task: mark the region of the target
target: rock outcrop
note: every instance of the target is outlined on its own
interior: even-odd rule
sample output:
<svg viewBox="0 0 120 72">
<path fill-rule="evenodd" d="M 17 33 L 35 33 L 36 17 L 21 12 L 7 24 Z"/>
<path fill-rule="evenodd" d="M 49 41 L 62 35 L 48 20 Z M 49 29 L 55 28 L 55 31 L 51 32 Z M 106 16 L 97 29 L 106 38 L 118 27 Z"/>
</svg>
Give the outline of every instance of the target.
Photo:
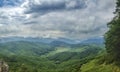
<svg viewBox="0 0 120 72">
<path fill-rule="evenodd" d="M 7 63 L 1 60 L 0 61 L 0 72 L 9 72 L 9 67 Z"/>
</svg>

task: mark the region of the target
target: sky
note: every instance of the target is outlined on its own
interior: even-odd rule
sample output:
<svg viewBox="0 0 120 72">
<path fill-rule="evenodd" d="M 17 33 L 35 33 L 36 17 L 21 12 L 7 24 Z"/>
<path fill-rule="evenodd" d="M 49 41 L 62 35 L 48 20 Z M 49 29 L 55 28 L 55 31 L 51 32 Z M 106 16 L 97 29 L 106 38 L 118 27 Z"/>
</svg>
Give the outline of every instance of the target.
<svg viewBox="0 0 120 72">
<path fill-rule="evenodd" d="M 111 21 L 114 16 L 113 11 L 114 13 L 115 7 L 115 0 L 0 0 L 0 37 L 9 37 L 13 36 L 26 37 L 31 37 L 50 38 L 61 38 L 80 39 L 84 39 L 94 37 L 99 37 L 103 36 L 106 31 L 108 30 L 107 25 L 108 22 Z"/>
</svg>

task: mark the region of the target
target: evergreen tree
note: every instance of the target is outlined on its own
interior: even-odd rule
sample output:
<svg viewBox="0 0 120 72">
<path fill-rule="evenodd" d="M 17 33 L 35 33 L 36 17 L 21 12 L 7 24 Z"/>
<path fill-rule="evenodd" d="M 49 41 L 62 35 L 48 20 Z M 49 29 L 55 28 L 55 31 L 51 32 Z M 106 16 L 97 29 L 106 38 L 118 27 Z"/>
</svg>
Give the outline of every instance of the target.
<svg viewBox="0 0 120 72">
<path fill-rule="evenodd" d="M 112 60 L 117 62 L 120 61 L 120 0 L 117 0 L 116 5 L 116 9 L 115 13 L 116 15 L 110 23 L 108 23 L 109 30 L 105 35 L 106 43 L 105 41 L 106 47 L 107 52 L 111 59 Z"/>
</svg>

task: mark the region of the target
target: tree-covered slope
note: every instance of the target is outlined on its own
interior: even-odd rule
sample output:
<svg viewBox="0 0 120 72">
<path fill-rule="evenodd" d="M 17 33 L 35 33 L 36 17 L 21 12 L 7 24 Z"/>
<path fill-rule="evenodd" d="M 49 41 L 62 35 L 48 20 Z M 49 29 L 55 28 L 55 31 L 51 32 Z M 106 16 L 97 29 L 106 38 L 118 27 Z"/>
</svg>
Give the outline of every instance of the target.
<svg viewBox="0 0 120 72">
<path fill-rule="evenodd" d="M 100 46 L 98 46 L 94 44 L 86 44 L 77 45 L 79 44 L 71 45 L 61 45 L 55 46 L 50 44 L 40 43 L 42 42 L 37 42 L 19 41 L 14 41 L 16 42 L 12 42 L 0 43 L 0 59 L 2 59 L 7 62 L 10 67 L 10 72 L 76 72 L 80 71 L 80 67 L 84 64 L 91 60 L 96 56 L 97 56 L 100 51 L 104 49 L 104 45 Z"/>
<path fill-rule="evenodd" d="M 98 64 L 96 59 L 93 60 L 85 64 L 81 67 L 81 72 L 120 72 L 120 67 L 116 66 L 113 64 Z"/>
<path fill-rule="evenodd" d="M 109 30 L 105 35 L 105 43 L 108 56 L 111 57 L 110 61 L 112 58 L 113 62 L 120 63 L 119 60 L 120 62 L 120 0 L 115 0 L 117 1 L 116 4 L 116 9 L 115 13 L 116 15 L 113 20 L 109 23 L 108 24 Z"/>
</svg>

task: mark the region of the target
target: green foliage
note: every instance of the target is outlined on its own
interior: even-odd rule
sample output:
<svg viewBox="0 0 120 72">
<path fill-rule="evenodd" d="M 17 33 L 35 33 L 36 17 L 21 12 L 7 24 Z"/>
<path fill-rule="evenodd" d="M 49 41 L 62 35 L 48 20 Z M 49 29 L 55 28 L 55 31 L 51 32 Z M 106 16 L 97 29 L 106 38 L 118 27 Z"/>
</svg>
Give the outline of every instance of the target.
<svg viewBox="0 0 120 72">
<path fill-rule="evenodd" d="M 2 59 L 7 62 L 10 67 L 10 71 L 8 72 L 78 72 L 82 71 L 80 69 L 82 65 L 88 62 L 94 58 L 101 50 L 103 50 L 102 46 L 92 45 L 82 45 L 69 47 L 64 46 L 60 46 L 54 47 L 50 45 L 38 43 L 24 42 L 9 42 L 11 43 L 6 43 L 0 44 L 0 59 Z"/>
<path fill-rule="evenodd" d="M 116 62 L 120 61 L 120 13 L 119 15 L 120 9 L 119 11 L 120 7 L 120 0 L 117 0 L 116 14 L 117 15 L 108 25 L 110 29 L 106 34 L 105 37 L 106 41 L 105 46 L 106 44 L 106 48 L 108 55 L 108 56 L 110 59 L 110 60 L 114 62 L 115 61 Z"/>
<path fill-rule="evenodd" d="M 106 56 L 105 52 L 104 54 L 101 54 L 97 57 L 92 60 L 81 66 L 81 72 L 120 72 L 120 67 L 118 66 L 114 63 L 110 63 L 106 64 L 106 60 L 104 59 L 107 59 L 103 57 L 107 57 Z"/>
<path fill-rule="evenodd" d="M 12 42 L 4 43 L 0 43 L 0 50 L 1 54 L 6 55 L 6 54 L 11 55 L 15 55 L 28 56 L 38 56 L 48 53 L 50 51 L 55 50 L 53 48 L 46 44 L 37 43 L 31 42 L 26 42 L 21 41 L 17 42 Z"/>
<path fill-rule="evenodd" d="M 116 4 L 117 4 L 116 8 L 116 12 L 120 17 L 120 0 L 117 0 Z"/>
</svg>

